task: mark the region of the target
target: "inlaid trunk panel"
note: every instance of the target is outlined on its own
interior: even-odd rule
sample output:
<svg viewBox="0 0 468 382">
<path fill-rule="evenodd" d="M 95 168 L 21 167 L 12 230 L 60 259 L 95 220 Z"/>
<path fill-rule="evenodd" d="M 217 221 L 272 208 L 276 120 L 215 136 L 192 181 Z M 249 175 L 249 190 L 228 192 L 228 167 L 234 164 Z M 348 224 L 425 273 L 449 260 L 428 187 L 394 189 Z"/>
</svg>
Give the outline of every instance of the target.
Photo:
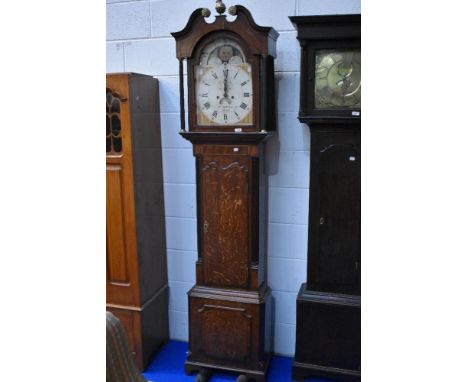
<svg viewBox="0 0 468 382">
<path fill-rule="evenodd" d="M 117 283 L 129 282 L 127 274 L 125 234 L 125 222 L 122 189 L 123 185 L 122 174 L 122 169 L 121 165 L 108 164 L 106 167 L 106 173 L 107 215 L 107 251 L 108 281 Z"/>
<path fill-rule="evenodd" d="M 249 225 L 249 161 L 247 156 L 235 156 L 215 157 L 207 156 L 203 158 L 201 174 L 204 200 L 202 210 L 203 237 L 202 243 L 205 281 L 206 285 L 229 287 L 248 287 L 249 243 L 248 239 Z"/>
<path fill-rule="evenodd" d="M 231 367 L 240 368 L 247 368 L 253 370 L 264 370 L 266 360 L 270 349 L 265 350 L 265 328 L 264 324 L 265 316 L 265 303 L 260 295 L 257 299 L 252 299 L 252 303 L 225 300 L 225 297 L 215 298 L 212 294 L 211 298 L 199 297 L 195 296 L 200 292 L 196 287 L 189 292 L 189 313 L 190 317 L 189 332 L 190 343 L 189 348 L 189 361 L 220 365 L 221 364 Z M 264 298 L 269 302 L 269 294 Z M 213 288 L 209 294 L 218 289 Z"/>
</svg>

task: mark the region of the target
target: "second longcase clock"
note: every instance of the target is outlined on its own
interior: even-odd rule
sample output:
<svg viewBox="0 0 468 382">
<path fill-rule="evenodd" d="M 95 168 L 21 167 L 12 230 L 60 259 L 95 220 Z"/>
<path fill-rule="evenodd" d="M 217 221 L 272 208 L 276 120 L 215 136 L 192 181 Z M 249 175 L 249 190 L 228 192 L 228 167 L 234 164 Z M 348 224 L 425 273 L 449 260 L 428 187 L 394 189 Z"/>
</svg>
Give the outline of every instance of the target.
<svg viewBox="0 0 468 382">
<path fill-rule="evenodd" d="M 274 78 L 273 63 L 277 33 L 273 28 L 258 26 L 247 9 L 241 6 L 230 7 L 229 13 L 237 18 L 230 22 L 224 14 L 225 5 L 218 1 L 216 8 L 219 14 L 212 24 L 204 20 L 211 13 L 206 9 L 199 9 L 193 12 L 186 27 L 181 32 L 172 33 L 176 40 L 177 56 L 180 62 L 182 136 L 192 142 L 196 159 L 197 195 L 198 260 L 196 264 L 196 284 L 189 292 L 189 351 L 185 365 L 186 372 L 198 371 L 197 381 L 207 380 L 213 371 L 222 370 L 239 374 L 238 381 L 247 380 L 264 381 L 270 360 L 270 290 L 267 285 L 265 212 L 267 199 L 267 178 L 263 170 L 263 142 L 270 137 L 274 128 Z M 189 130 L 185 131 L 184 109 L 183 62 L 187 59 Z"/>
<path fill-rule="evenodd" d="M 290 18 L 297 29 L 301 50 L 301 90 L 299 120 L 309 126 L 311 133 L 308 263 L 307 270 L 307 282 L 302 285 L 297 298 L 296 349 L 292 372 L 294 380 L 302 380 L 308 376 L 330 377 L 335 380 L 354 381 L 360 380 L 360 219 L 360 137 L 361 89 L 360 15 L 333 15 L 329 16 L 298 16 Z"/>
</svg>

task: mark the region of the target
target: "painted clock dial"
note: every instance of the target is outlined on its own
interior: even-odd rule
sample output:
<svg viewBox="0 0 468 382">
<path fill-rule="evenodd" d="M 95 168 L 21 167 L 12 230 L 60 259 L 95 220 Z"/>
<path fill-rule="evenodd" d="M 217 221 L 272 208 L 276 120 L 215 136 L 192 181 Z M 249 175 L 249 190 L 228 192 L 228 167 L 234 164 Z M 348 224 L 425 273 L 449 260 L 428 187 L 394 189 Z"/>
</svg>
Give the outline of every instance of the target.
<svg viewBox="0 0 468 382">
<path fill-rule="evenodd" d="M 315 108 L 361 108 L 361 58 L 360 51 L 336 51 L 318 51 L 316 55 L 315 68 Z"/>
<path fill-rule="evenodd" d="M 199 65 L 195 66 L 197 121 L 198 125 L 206 126 L 215 125 L 252 125 L 252 109 L 253 101 L 251 65 L 246 62 L 245 56 L 240 47 L 235 41 L 225 38 L 220 38 L 206 45 L 202 51 Z"/>
</svg>

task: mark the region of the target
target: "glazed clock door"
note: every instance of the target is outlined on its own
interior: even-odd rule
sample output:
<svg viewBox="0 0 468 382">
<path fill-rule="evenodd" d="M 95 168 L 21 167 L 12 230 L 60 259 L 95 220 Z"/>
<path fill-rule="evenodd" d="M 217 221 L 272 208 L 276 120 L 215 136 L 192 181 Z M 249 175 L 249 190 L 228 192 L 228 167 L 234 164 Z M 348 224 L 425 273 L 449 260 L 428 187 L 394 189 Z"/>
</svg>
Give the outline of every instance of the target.
<svg viewBox="0 0 468 382">
<path fill-rule="evenodd" d="M 197 125 L 202 126 L 229 126 L 236 125 L 243 126 L 252 124 L 253 98 L 252 69 L 237 41 L 227 38 L 219 38 L 203 47 L 201 52 L 199 64 L 195 66 L 195 96 L 197 107 Z"/>
<path fill-rule="evenodd" d="M 361 60 L 360 51 L 356 50 L 347 51 L 335 50 L 316 51 L 315 66 L 315 108 L 352 108 L 359 109 L 361 106 Z"/>
<path fill-rule="evenodd" d="M 311 263 L 314 279 L 319 289 L 341 293 L 359 293 L 360 277 L 360 147 L 352 138 L 354 134 L 337 134 L 333 144 L 324 142 L 316 152 L 316 173 L 312 180 L 319 186 L 313 188 L 317 194 L 316 212 L 315 225 L 318 229 L 317 241 L 315 239 L 315 255 Z"/>
<path fill-rule="evenodd" d="M 202 241 L 205 283 L 212 286 L 244 288 L 248 287 L 249 264 L 248 259 L 249 244 L 248 239 L 249 215 L 249 195 L 248 191 L 249 175 L 249 161 L 247 156 L 207 156 L 203 158 L 201 174 L 203 200 L 202 205 L 203 228 Z"/>
<path fill-rule="evenodd" d="M 305 94 L 301 100 L 301 106 L 305 118 L 315 119 L 320 118 L 328 118 L 327 123 L 334 123 L 346 120 L 351 122 L 361 117 L 361 53 L 360 48 L 356 46 L 356 42 L 349 42 L 343 43 L 343 48 L 330 48 L 328 42 L 315 46 L 314 42 L 308 45 L 305 70 L 305 75 L 310 79 L 303 84 Z"/>
</svg>

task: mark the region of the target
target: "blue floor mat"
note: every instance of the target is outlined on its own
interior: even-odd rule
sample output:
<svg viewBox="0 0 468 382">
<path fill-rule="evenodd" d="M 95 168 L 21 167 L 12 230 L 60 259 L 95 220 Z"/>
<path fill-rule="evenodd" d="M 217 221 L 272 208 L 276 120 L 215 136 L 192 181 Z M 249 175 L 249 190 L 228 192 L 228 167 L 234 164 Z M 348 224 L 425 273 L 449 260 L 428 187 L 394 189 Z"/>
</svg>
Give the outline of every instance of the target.
<svg viewBox="0 0 468 382">
<path fill-rule="evenodd" d="M 191 382 L 195 381 L 195 373 L 189 376 L 184 374 L 184 363 L 188 346 L 186 342 L 173 341 L 171 340 L 160 350 L 143 374 L 147 380 L 157 382 Z M 269 369 L 267 382 L 287 382 L 292 381 L 291 374 L 292 358 L 279 356 L 273 356 Z M 209 382 L 222 382 L 235 381 L 238 376 L 234 374 L 222 373 L 214 373 Z M 305 380 L 309 382 L 330 382 L 330 380 L 309 378 Z"/>
</svg>

